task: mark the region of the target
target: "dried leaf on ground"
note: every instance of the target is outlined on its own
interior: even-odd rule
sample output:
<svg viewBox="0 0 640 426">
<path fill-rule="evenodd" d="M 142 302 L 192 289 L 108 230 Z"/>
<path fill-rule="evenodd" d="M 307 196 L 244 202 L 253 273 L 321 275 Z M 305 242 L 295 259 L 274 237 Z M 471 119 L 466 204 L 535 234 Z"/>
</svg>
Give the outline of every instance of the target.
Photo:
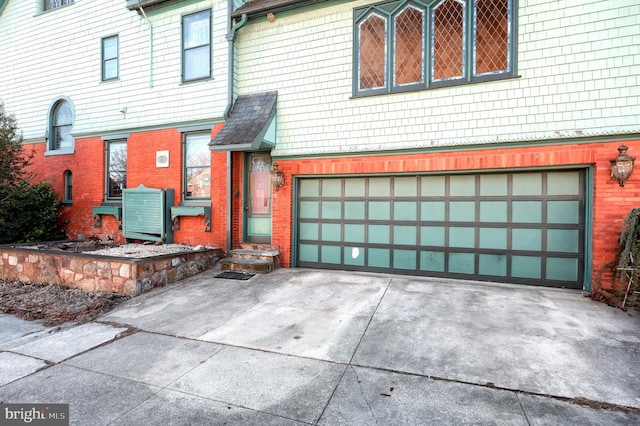
<svg viewBox="0 0 640 426">
<path fill-rule="evenodd" d="M 82 323 L 90 321 L 102 314 L 108 312 L 120 303 L 131 297 L 111 292 L 86 291 L 57 285 L 45 284 L 23 283 L 17 281 L 5 280 L 0 279 L 0 312 L 12 314 L 27 320 L 43 320 L 44 325 L 51 326 L 57 325 L 67 322 L 75 322 Z"/>
</svg>

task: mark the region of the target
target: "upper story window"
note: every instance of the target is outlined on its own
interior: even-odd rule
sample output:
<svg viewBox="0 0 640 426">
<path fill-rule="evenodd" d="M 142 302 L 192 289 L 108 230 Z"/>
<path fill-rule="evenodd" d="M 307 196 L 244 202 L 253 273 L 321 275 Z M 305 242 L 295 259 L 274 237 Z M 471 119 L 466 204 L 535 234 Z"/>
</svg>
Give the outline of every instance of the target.
<svg viewBox="0 0 640 426">
<path fill-rule="evenodd" d="M 75 113 L 72 103 L 67 99 L 61 99 L 54 102 L 50 111 L 49 121 L 47 149 L 47 154 L 65 154 L 74 152 L 74 139 L 71 133 L 73 128 Z"/>
<path fill-rule="evenodd" d="M 61 7 L 62 6 L 73 3 L 75 1 L 73 0 L 43 0 L 44 4 L 44 11 L 49 10 Z"/>
<path fill-rule="evenodd" d="M 119 39 L 117 35 L 102 38 L 102 81 L 113 80 L 119 78 L 119 68 L 118 64 L 119 60 L 118 58 L 119 54 Z"/>
<path fill-rule="evenodd" d="M 106 143 L 106 159 L 107 163 L 106 172 L 106 200 L 122 200 L 122 192 L 126 185 L 127 157 L 127 141 L 112 141 Z"/>
<path fill-rule="evenodd" d="M 211 152 L 209 148 L 209 143 L 211 140 L 211 131 L 199 133 L 190 133 L 184 135 L 184 162 L 183 160 L 184 168 L 184 193 L 183 200 L 211 199 Z"/>
<path fill-rule="evenodd" d="M 514 3 L 518 0 L 453 0 L 419 1 L 402 0 L 383 3 L 360 8 L 354 11 L 356 64 L 354 68 L 354 96 L 426 89 L 457 84 L 471 83 L 515 76 L 515 10 Z"/>
<path fill-rule="evenodd" d="M 182 20 L 182 77 L 183 81 L 192 81 L 211 77 L 211 10 L 204 11 L 184 16 Z"/>
</svg>

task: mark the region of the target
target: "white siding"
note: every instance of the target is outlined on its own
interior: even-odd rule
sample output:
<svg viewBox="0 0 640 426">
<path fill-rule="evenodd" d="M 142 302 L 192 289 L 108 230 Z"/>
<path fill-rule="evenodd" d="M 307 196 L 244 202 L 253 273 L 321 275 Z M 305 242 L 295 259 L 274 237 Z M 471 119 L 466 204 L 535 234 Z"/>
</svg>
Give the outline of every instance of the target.
<svg viewBox="0 0 640 426">
<path fill-rule="evenodd" d="M 413 92 L 352 99 L 353 33 L 353 9 L 374 1 L 357 1 L 297 14 L 278 16 L 274 23 L 253 21 L 238 31 L 239 94 L 278 90 L 278 143 L 274 155 L 297 155 L 420 148 L 437 146 L 544 140 L 640 132 L 640 4 L 633 0 L 567 2 L 555 0 L 519 0 L 518 55 L 517 66 L 519 78 L 494 82 Z"/>
<path fill-rule="evenodd" d="M 153 67 L 149 72 L 150 30 L 143 16 L 127 9 L 124 0 L 78 0 L 74 4 L 44 13 L 39 12 L 40 1 L 10 0 L 0 16 L 0 50 L 4 59 L 0 62 L 0 102 L 4 102 L 7 111 L 15 115 L 26 141 L 42 140 L 46 129 L 49 110 L 53 101 L 62 95 L 70 98 L 75 106 L 76 118 L 73 132 L 76 137 L 87 135 L 221 118 L 226 105 L 228 44 L 225 38 L 226 30 L 227 0 L 215 0 L 188 2 L 149 11 L 147 15 L 153 27 Z M 181 84 L 181 14 L 212 8 L 213 30 L 213 80 L 185 84 Z M 119 34 L 119 81 L 101 82 L 101 37 Z M 126 116 L 118 111 L 123 105 L 127 107 Z"/>
</svg>

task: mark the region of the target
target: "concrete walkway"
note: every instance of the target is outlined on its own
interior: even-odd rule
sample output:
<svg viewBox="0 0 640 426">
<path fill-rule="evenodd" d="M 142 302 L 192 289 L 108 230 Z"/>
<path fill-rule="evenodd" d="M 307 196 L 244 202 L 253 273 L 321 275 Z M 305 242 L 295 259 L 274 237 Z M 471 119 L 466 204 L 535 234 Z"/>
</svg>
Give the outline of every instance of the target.
<svg viewBox="0 0 640 426">
<path fill-rule="evenodd" d="M 296 269 L 282 269 L 244 281 L 215 278 L 219 271 L 211 270 L 179 283 L 132 299 L 93 323 L 50 328 L 0 314 L 0 403 L 70 403 L 71 425 L 317 424 L 322 425 L 458 424 L 585 425 L 640 424 L 640 316 L 595 302 L 576 291 L 387 275 Z"/>
</svg>

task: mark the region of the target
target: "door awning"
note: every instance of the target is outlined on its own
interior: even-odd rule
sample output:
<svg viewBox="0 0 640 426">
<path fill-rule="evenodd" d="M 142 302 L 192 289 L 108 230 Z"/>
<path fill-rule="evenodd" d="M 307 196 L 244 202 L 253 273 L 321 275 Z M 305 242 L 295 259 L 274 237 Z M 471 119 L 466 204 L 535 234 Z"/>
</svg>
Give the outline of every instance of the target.
<svg viewBox="0 0 640 426">
<path fill-rule="evenodd" d="M 232 107 L 229 117 L 220 131 L 212 140 L 209 145 L 211 151 L 254 151 L 268 149 L 275 147 L 276 141 L 276 110 L 277 92 L 266 92 L 239 96 Z"/>
</svg>

